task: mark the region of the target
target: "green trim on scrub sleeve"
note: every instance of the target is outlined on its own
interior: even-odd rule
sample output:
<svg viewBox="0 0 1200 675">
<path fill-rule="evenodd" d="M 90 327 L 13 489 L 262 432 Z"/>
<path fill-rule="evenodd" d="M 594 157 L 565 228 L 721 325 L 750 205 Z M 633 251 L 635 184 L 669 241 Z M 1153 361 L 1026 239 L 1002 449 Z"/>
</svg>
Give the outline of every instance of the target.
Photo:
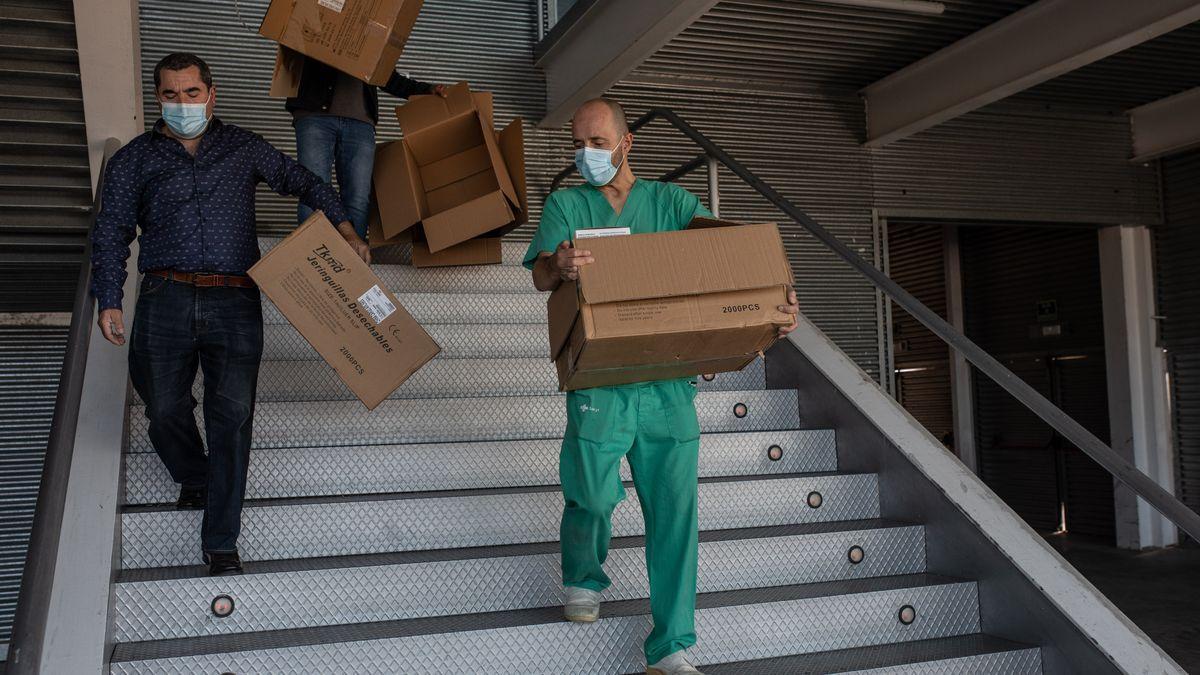
<svg viewBox="0 0 1200 675">
<path fill-rule="evenodd" d="M 560 530 L 563 584 L 602 591 L 611 584 L 603 569 L 610 545 L 612 512 L 626 496 L 619 472 L 621 458 L 627 455 L 645 523 L 646 554 L 653 628 L 644 646 L 647 663 L 653 663 L 672 653 L 695 644 L 694 617 L 696 593 L 698 535 L 697 504 L 697 468 L 700 430 L 694 400 L 696 389 L 692 382 L 679 379 L 568 392 L 568 424 L 560 456 L 560 476 L 565 504 Z"/>
<path fill-rule="evenodd" d="M 628 457 L 644 519 L 653 629 L 644 645 L 648 664 L 695 643 L 694 620 L 698 547 L 697 482 L 699 427 L 694 401 L 696 386 L 688 378 L 569 392 L 566 398 L 568 422 L 560 456 L 560 476 L 565 502 L 560 533 L 564 584 L 601 591 L 611 584 L 602 567 L 609 549 L 612 511 L 626 497 L 619 472 L 621 457 Z M 637 180 L 620 214 L 616 214 L 601 191 L 589 185 L 557 191 L 547 198 L 539 225 L 523 262 L 531 269 L 540 252 L 552 252 L 564 241 L 573 239 L 578 228 L 629 227 L 634 234 L 681 230 L 696 216 L 712 216 L 695 195 L 674 184 Z"/>
</svg>

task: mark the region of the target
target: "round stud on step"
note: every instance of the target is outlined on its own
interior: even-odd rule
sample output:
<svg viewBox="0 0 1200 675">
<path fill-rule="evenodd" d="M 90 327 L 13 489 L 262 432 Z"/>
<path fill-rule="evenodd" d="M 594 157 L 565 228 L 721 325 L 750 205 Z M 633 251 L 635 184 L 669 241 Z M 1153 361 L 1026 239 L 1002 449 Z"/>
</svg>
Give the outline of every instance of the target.
<svg viewBox="0 0 1200 675">
<path fill-rule="evenodd" d="M 716 375 L 714 374 L 706 374 L 702 375 L 703 380 L 710 382 L 715 380 Z"/>
<path fill-rule="evenodd" d="M 783 454 L 783 450 L 781 446 L 777 445 L 771 445 L 768 449 L 767 455 L 770 461 L 774 462 L 778 461 L 782 458 Z"/>
<path fill-rule="evenodd" d="M 813 491 L 808 494 L 806 501 L 809 507 L 815 509 L 820 508 L 823 503 L 823 497 L 821 493 L 817 491 Z"/>
<path fill-rule="evenodd" d="M 222 594 L 213 598 L 211 605 L 211 610 L 214 615 L 219 618 L 223 618 L 227 617 L 233 613 L 235 608 L 235 602 L 231 596 Z"/>
<path fill-rule="evenodd" d="M 862 562 L 865 557 L 865 550 L 860 546 L 856 545 L 849 548 L 847 555 L 849 562 L 856 565 Z"/>
<path fill-rule="evenodd" d="M 748 412 L 748 406 L 744 403 L 740 402 L 734 405 L 733 411 L 736 418 L 743 418 L 747 416 Z"/>
<path fill-rule="evenodd" d="M 914 607 L 910 605 L 905 605 L 900 610 L 898 616 L 899 621 L 904 625 L 911 625 L 915 620 L 917 615 Z"/>
</svg>

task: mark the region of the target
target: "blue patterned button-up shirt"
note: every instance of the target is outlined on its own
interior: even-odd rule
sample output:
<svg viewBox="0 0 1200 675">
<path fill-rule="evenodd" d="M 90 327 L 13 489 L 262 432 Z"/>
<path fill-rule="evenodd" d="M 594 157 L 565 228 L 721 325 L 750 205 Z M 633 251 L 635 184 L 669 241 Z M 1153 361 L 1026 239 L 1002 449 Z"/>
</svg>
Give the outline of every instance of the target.
<svg viewBox="0 0 1200 675">
<path fill-rule="evenodd" d="M 130 244 L 141 227 L 138 271 L 169 270 L 243 275 L 260 257 L 256 234 L 255 191 L 258 182 L 265 182 L 279 194 L 296 196 L 310 208 L 322 210 L 333 224 L 344 222 L 347 217 L 335 191 L 296 161 L 274 148 L 261 136 L 214 118 L 194 157 L 178 141 L 161 134 L 162 121 L 121 149 L 109 162 L 102 197 L 102 205 L 92 235 L 93 294 L 100 309 L 121 308 Z"/>
</svg>

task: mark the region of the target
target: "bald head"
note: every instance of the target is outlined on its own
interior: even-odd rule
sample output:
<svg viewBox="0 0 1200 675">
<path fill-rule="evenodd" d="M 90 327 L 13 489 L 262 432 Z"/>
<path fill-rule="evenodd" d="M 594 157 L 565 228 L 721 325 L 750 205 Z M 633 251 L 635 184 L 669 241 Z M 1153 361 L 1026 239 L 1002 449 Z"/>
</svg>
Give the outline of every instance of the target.
<svg viewBox="0 0 1200 675">
<path fill-rule="evenodd" d="M 605 125 L 612 125 L 612 130 L 616 136 L 624 136 L 629 130 L 625 112 L 621 104 L 612 99 L 604 97 L 587 100 L 576 111 L 573 117 L 573 125 L 582 120 L 595 121 Z"/>
<path fill-rule="evenodd" d="M 607 98 L 596 98 L 586 102 L 577 109 L 572 119 L 572 131 L 575 148 L 590 147 L 600 149 L 611 150 L 621 143 L 630 133 L 623 108 L 618 102 Z"/>
</svg>

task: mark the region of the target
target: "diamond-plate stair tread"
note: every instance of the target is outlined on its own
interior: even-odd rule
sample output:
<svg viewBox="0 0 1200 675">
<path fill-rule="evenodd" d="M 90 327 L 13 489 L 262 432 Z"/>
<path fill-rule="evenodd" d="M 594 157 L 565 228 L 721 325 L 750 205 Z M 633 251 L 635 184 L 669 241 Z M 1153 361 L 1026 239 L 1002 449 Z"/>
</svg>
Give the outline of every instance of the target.
<svg viewBox="0 0 1200 675">
<path fill-rule="evenodd" d="M 420 399 L 492 396 L 543 395 L 557 392 L 558 382 L 554 364 L 546 358 L 486 359 L 435 359 L 416 372 L 402 385 L 390 395 L 389 399 Z M 317 401 L 356 400 L 355 396 L 326 362 L 314 360 L 298 361 L 269 361 L 261 364 L 257 389 L 257 401 Z M 700 391 L 755 391 L 765 389 L 765 373 L 762 359 L 757 359 L 741 371 L 714 374 L 711 380 L 701 377 L 696 380 Z M 194 382 L 193 395 L 197 400 L 203 400 L 203 375 L 199 374 Z"/>
<path fill-rule="evenodd" d="M 331 500 L 279 505 L 273 502 L 250 503 L 243 513 L 239 547 L 245 560 L 298 558 L 553 541 L 558 538 L 562 493 L 553 487 L 523 491 L 476 491 L 438 496 L 411 496 L 399 499 Z M 878 484 L 874 474 L 838 474 L 702 481 L 699 488 L 700 528 L 706 530 L 770 526 L 820 521 L 857 520 L 879 517 Z M 123 567 L 165 567 L 199 563 L 198 543 L 195 539 L 201 515 L 199 511 L 139 510 L 122 514 Z M 634 536 L 642 533 L 643 522 L 632 487 L 627 489 L 627 498 L 617 506 L 612 520 L 614 536 Z M 805 502 L 805 495 L 814 490 L 825 496 L 821 507 L 813 510 Z"/>
<path fill-rule="evenodd" d="M 701 654 L 707 643 L 748 643 L 762 640 L 763 635 L 734 635 L 703 631 L 705 617 L 736 608 L 787 618 L 783 625 L 759 623 L 759 629 L 788 629 L 787 623 L 820 618 L 820 632 L 845 633 L 843 626 L 831 624 L 824 618 L 793 611 L 799 601 L 817 601 L 851 625 L 859 622 L 857 602 L 867 596 L 884 596 L 897 612 L 902 605 L 911 603 L 917 610 L 918 620 L 909 626 L 900 626 L 893 613 L 886 618 L 897 625 L 899 637 L 914 640 L 979 633 L 978 607 L 975 582 L 919 572 L 914 574 L 699 594 L 696 601 L 698 644 L 693 653 Z M 136 642 L 117 643 L 111 656 L 115 672 L 137 672 L 114 667 L 119 663 L 187 656 L 232 654 L 253 650 L 271 650 L 342 643 L 374 641 L 427 635 L 445 639 L 454 634 L 473 633 L 518 627 L 562 627 L 565 623 L 559 606 L 530 609 L 388 621 Z M 582 631 L 603 630 L 605 624 L 633 617 L 649 622 L 649 604 L 646 598 L 603 603 L 600 620 L 591 626 L 572 626 L 578 639 L 589 639 Z M 928 604 L 910 598 L 921 597 L 921 591 L 936 590 L 949 593 Z M 921 628 L 944 622 L 938 635 L 922 635 Z M 887 644 L 898 640 L 871 643 L 868 638 L 866 644 Z M 814 642 L 817 651 L 822 645 Z"/>
<path fill-rule="evenodd" d="M 345 569 L 363 567 L 542 554 L 559 552 L 559 542 L 552 541 L 530 543 L 450 549 L 435 549 L 389 553 L 257 561 L 244 561 L 244 576 L 330 569 Z M 734 541 L 745 539 L 819 535 L 836 533 L 923 527 L 919 524 L 880 518 L 846 521 L 818 522 L 785 525 L 700 531 L 699 542 Z M 118 572 L 117 583 L 133 583 L 187 579 L 209 579 L 205 565 L 123 569 Z M 610 550 L 644 546 L 644 536 L 613 537 L 610 541 Z"/>
<path fill-rule="evenodd" d="M 519 547 L 501 547 L 511 555 L 249 575 L 235 578 L 201 578 L 120 584 L 116 591 L 115 640 L 126 641 L 218 634 L 488 612 L 562 605 L 558 552 L 518 553 Z M 706 537 L 699 550 L 699 589 L 702 593 L 757 587 L 813 583 L 840 579 L 907 574 L 924 571 L 924 529 L 918 526 L 783 535 L 766 528 L 747 530 L 760 536 Z M 605 593 L 606 601 L 645 598 L 647 591 L 644 547 L 624 545 L 613 549 L 604 567 L 615 583 Z M 204 601 L 222 593 L 233 596 L 239 610 L 226 619 L 214 620 Z M 867 555 L 858 566 L 849 562 L 845 552 L 855 545 L 863 547 Z"/>
<path fill-rule="evenodd" d="M 373 268 L 383 264 L 402 264 L 407 265 L 411 260 L 411 247 L 406 244 L 402 245 L 383 247 L 373 250 Z M 528 242 L 510 241 L 504 240 L 501 245 L 502 251 L 502 265 L 492 265 L 478 266 L 484 268 L 495 268 L 501 266 L 520 266 L 528 246 Z M 259 248 L 263 254 L 275 246 L 283 238 L 275 237 L 258 237 Z M 476 266 L 459 266 L 443 268 L 420 268 L 418 272 L 426 272 L 438 270 L 469 270 Z M 528 275 L 529 271 L 521 269 Z"/>
<path fill-rule="evenodd" d="M 246 496 L 250 499 L 288 498 L 302 496 L 324 496 L 547 485 L 557 485 L 561 439 L 528 440 L 473 443 L 438 443 L 327 448 L 268 448 L 251 453 Z M 835 435 L 831 429 L 734 433 L 709 433 L 702 435 L 698 469 L 700 477 L 817 473 L 837 470 Z M 175 502 L 179 488 L 155 453 L 132 453 L 125 456 L 126 504 L 163 504 Z M 771 445 L 778 445 L 784 453 L 778 461 L 772 461 L 767 454 Z M 626 462 L 622 463 L 621 474 L 624 481 L 631 478 Z"/>
<path fill-rule="evenodd" d="M 417 293 L 402 292 L 395 294 L 399 301 L 418 323 L 467 324 L 494 323 L 525 324 L 546 324 L 546 295 L 531 293 Z M 265 324 L 283 324 L 288 322 L 271 301 L 263 298 L 263 320 Z"/>
<path fill-rule="evenodd" d="M 776 675 L 780 673 L 802 673 L 814 675 L 849 673 L 943 673 L 950 675 L 958 673 L 1018 675 L 1040 673 L 1040 653 L 1037 647 L 1013 642 L 985 634 L 975 634 L 927 640 L 881 645 L 760 660 L 705 666 L 704 673 L 712 675 Z"/>
<path fill-rule="evenodd" d="M 326 447 L 389 444 L 531 439 L 560 437 L 567 424 L 563 396 L 525 396 L 386 401 L 370 412 L 359 401 L 309 402 L 263 402 L 255 407 L 253 448 Z M 793 389 L 752 392 L 699 392 L 695 400 L 703 432 L 758 431 L 799 428 L 797 394 Z M 130 406 L 129 451 L 152 452 L 143 405 Z M 737 402 L 747 404 L 749 414 L 739 419 L 732 413 Z"/>
<path fill-rule="evenodd" d="M 436 360 L 462 358 L 540 358 L 548 362 L 548 333 L 546 324 L 505 324 L 501 323 L 445 324 L 424 323 L 423 327 L 442 349 Z M 290 325 L 264 325 L 264 361 L 279 360 L 316 360 L 320 358 L 304 338 Z"/>
</svg>

